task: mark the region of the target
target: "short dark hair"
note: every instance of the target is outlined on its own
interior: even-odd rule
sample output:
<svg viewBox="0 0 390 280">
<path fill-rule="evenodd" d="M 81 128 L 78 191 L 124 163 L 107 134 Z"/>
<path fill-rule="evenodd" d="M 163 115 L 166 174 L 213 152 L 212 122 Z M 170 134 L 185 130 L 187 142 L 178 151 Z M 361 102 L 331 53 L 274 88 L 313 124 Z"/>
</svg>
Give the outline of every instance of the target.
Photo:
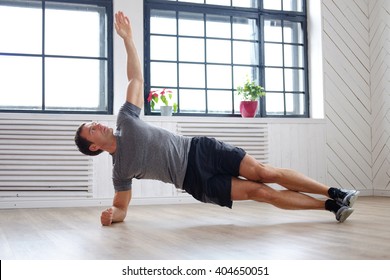
<svg viewBox="0 0 390 280">
<path fill-rule="evenodd" d="M 93 143 L 86 139 L 80 135 L 82 130 L 82 129 L 86 123 L 84 123 L 80 125 L 76 132 L 74 139 L 79 151 L 85 155 L 94 156 L 98 155 L 104 151 L 100 149 L 96 151 L 91 151 L 89 148 Z"/>
</svg>

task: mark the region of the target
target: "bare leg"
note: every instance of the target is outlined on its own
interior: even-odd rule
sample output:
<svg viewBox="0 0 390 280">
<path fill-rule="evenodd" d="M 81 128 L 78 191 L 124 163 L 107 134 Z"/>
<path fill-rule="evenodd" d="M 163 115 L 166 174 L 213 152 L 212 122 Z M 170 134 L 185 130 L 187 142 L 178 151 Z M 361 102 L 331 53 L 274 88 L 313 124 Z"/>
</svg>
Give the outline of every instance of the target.
<svg viewBox="0 0 390 280">
<path fill-rule="evenodd" d="M 276 183 L 292 191 L 319 194 L 323 195 L 328 196 L 328 191 L 329 187 L 314 180 L 296 171 L 289 169 L 277 168 L 267 165 L 262 164 L 257 161 L 251 156 L 247 154 L 243 159 L 241 163 L 239 172 L 241 176 L 251 181 L 266 183 Z"/>
<path fill-rule="evenodd" d="M 232 177 L 232 185 L 231 196 L 232 200 L 251 200 L 268 203 L 273 205 L 279 208 L 292 210 L 307 209 L 325 210 L 325 202 L 314 198 L 310 196 L 297 192 L 289 190 L 276 190 L 262 183 L 255 182 Z"/>
</svg>

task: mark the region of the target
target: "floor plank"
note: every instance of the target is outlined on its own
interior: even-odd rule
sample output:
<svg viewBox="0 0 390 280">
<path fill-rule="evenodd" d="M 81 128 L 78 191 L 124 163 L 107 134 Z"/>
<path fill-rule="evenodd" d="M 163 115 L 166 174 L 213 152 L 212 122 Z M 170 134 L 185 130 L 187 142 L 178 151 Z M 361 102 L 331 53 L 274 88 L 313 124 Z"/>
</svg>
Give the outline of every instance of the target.
<svg viewBox="0 0 390 280">
<path fill-rule="evenodd" d="M 102 227 L 99 222 L 101 207 L 0 210 L 0 259 L 24 260 L 29 259 L 47 260 L 52 259 L 89 259 L 93 260 L 108 259 L 116 260 L 123 259 L 167 259 L 171 260 L 180 259 L 186 260 L 207 259 L 269 259 L 284 260 L 288 259 L 305 260 L 309 259 L 320 260 L 328 259 L 333 260 L 390 259 L 390 197 L 360 197 L 355 206 L 355 212 L 344 224 L 337 223 L 332 213 L 323 211 L 290 211 L 277 209 L 269 205 L 252 202 L 235 203 L 233 210 L 206 204 L 131 206 L 126 221 L 110 227 Z"/>
</svg>

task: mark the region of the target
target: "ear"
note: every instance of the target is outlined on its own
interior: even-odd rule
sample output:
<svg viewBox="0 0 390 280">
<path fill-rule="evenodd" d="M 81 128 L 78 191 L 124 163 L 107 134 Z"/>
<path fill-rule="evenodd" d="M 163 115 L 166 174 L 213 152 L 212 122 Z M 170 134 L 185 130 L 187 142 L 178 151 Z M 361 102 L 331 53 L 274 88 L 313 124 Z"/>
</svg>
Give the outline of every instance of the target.
<svg viewBox="0 0 390 280">
<path fill-rule="evenodd" d="M 100 149 L 100 147 L 99 146 L 95 144 L 91 144 L 89 147 L 89 150 L 94 152 Z"/>
</svg>

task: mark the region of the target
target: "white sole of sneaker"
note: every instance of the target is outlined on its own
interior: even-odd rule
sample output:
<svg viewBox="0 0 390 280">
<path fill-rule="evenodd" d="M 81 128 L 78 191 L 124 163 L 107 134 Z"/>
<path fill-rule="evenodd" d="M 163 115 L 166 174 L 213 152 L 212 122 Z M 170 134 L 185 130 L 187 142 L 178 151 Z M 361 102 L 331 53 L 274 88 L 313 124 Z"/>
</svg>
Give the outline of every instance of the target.
<svg viewBox="0 0 390 280">
<path fill-rule="evenodd" d="M 353 206 L 357 199 L 360 193 L 360 191 L 356 191 L 352 197 L 351 197 L 349 201 L 349 205 L 347 206 L 351 207 Z"/>
<path fill-rule="evenodd" d="M 338 223 L 342 223 L 353 213 L 354 209 L 350 208 L 347 209 L 342 212 L 338 221 L 340 222 Z"/>
</svg>

